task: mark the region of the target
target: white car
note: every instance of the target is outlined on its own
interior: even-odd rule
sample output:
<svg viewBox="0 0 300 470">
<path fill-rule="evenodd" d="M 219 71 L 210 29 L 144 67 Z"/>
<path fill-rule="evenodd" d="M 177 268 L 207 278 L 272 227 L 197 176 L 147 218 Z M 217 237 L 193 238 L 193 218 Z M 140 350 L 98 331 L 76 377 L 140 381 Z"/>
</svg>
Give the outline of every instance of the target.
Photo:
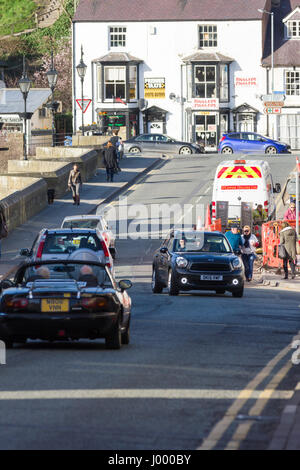
<svg viewBox="0 0 300 470">
<path fill-rule="evenodd" d="M 101 233 L 109 249 L 113 259 L 115 259 L 116 254 L 115 241 L 115 236 L 109 227 L 107 222 L 103 215 L 98 215 L 85 215 L 69 216 L 65 217 L 62 223 L 61 228 L 68 228 L 75 229 L 79 228 L 86 229 L 98 229 Z"/>
</svg>

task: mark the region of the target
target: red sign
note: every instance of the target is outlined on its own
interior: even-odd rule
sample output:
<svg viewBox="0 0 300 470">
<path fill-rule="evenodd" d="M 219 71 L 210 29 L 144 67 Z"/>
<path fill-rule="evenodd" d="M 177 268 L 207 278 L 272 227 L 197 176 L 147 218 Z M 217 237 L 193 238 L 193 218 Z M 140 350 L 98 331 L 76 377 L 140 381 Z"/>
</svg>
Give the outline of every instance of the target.
<svg viewBox="0 0 300 470">
<path fill-rule="evenodd" d="M 196 110 L 197 109 L 205 110 L 208 109 L 212 109 L 214 110 L 219 109 L 219 99 L 217 98 L 194 98 L 192 101 L 192 108 Z"/>
<path fill-rule="evenodd" d="M 76 99 L 76 101 L 78 105 L 83 112 L 84 113 L 85 113 L 89 106 L 92 100 L 90 99 Z"/>
<path fill-rule="evenodd" d="M 253 86 L 257 86 L 257 77 L 253 76 L 251 77 L 236 76 L 235 79 L 235 86 L 249 87 Z"/>
<path fill-rule="evenodd" d="M 258 188 L 258 186 L 256 185 L 249 185 L 247 186 L 221 186 L 221 190 L 257 190 Z"/>
</svg>

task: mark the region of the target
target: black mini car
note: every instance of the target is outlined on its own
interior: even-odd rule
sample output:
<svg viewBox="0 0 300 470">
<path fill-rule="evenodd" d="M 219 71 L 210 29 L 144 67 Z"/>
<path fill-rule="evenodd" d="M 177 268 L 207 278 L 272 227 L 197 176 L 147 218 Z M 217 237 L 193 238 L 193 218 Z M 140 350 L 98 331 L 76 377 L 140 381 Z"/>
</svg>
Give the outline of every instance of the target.
<svg viewBox="0 0 300 470">
<path fill-rule="evenodd" d="M 166 286 L 170 295 L 178 295 L 180 291 L 203 290 L 212 290 L 219 294 L 223 294 L 227 291 L 231 292 L 234 297 L 242 297 L 244 288 L 244 270 L 242 262 L 240 258 L 234 254 L 230 245 L 225 236 L 219 232 L 185 231 L 171 231 L 169 235 L 158 250 L 155 253 L 153 262 L 152 289 L 153 293 L 161 293 Z"/>
<path fill-rule="evenodd" d="M 0 282 L 1 293 L 0 300 L 0 339 L 6 343 L 6 347 L 12 347 L 13 343 L 24 342 L 28 339 L 37 339 L 53 341 L 62 340 L 78 340 L 82 338 L 92 339 L 105 338 L 107 349 L 120 349 L 122 344 L 128 344 L 130 339 L 130 326 L 131 300 L 126 291 L 132 285 L 130 281 L 126 280 L 121 281 L 117 284 L 110 271 L 103 263 L 95 262 L 60 260 L 58 261 L 42 261 L 23 264 L 17 271 L 13 280 L 7 279 Z"/>
</svg>

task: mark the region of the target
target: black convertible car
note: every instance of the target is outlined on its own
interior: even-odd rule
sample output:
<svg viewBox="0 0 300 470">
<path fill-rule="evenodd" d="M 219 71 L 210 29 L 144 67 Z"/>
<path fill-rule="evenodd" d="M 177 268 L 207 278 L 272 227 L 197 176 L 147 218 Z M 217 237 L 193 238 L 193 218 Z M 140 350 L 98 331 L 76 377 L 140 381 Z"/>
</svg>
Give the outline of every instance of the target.
<svg viewBox="0 0 300 470">
<path fill-rule="evenodd" d="M 227 291 L 231 292 L 234 297 L 242 297 L 244 288 L 244 269 L 240 258 L 234 254 L 230 245 L 225 236 L 219 232 L 185 231 L 171 231 L 169 235 L 158 250 L 154 254 L 152 279 L 152 291 L 155 293 L 161 293 L 166 286 L 170 295 L 178 295 L 180 291 L 203 290 L 212 290 L 219 294 L 223 294 Z"/>
<path fill-rule="evenodd" d="M 133 285 L 127 280 L 122 280 L 117 284 L 111 273 L 104 264 L 98 262 L 74 261 L 66 260 L 52 261 L 28 262 L 24 264 L 17 270 L 14 280 L 6 279 L 0 282 L 1 293 L 0 300 L 0 339 L 6 343 L 6 347 L 12 347 L 13 343 L 24 342 L 28 339 L 37 339 L 53 341 L 60 340 L 78 340 L 82 338 L 92 339 L 105 338 L 107 349 L 120 349 L 122 344 L 128 344 L 130 339 L 130 326 L 131 300 L 126 291 Z"/>
</svg>

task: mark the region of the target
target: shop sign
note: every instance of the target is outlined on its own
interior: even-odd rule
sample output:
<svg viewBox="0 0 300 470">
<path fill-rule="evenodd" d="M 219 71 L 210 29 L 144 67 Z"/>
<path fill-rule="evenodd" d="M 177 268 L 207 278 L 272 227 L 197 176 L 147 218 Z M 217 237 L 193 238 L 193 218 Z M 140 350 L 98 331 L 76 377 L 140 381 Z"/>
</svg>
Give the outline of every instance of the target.
<svg viewBox="0 0 300 470">
<path fill-rule="evenodd" d="M 165 99 L 165 78 L 145 78 L 144 81 L 144 98 L 147 99 Z"/>
<path fill-rule="evenodd" d="M 208 125 L 207 128 L 208 131 L 214 133 L 212 132 L 216 132 L 216 125 L 212 124 L 214 125 Z"/>
<path fill-rule="evenodd" d="M 258 85 L 257 77 L 249 75 L 250 76 L 244 75 L 237 75 L 236 73 L 235 78 L 235 87 L 244 87 L 242 88 L 251 87 L 257 87 Z"/>
<path fill-rule="evenodd" d="M 201 110 L 210 109 L 212 110 L 219 109 L 219 99 L 217 98 L 195 98 L 193 99 L 192 100 L 192 109 L 203 109 Z"/>
<path fill-rule="evenodd" d="M 1 114 L 0 117 L 0 122 L 5 123 L 21 123 L 23 122 L 19 115 L 5 115 Z"/>
</svg>

